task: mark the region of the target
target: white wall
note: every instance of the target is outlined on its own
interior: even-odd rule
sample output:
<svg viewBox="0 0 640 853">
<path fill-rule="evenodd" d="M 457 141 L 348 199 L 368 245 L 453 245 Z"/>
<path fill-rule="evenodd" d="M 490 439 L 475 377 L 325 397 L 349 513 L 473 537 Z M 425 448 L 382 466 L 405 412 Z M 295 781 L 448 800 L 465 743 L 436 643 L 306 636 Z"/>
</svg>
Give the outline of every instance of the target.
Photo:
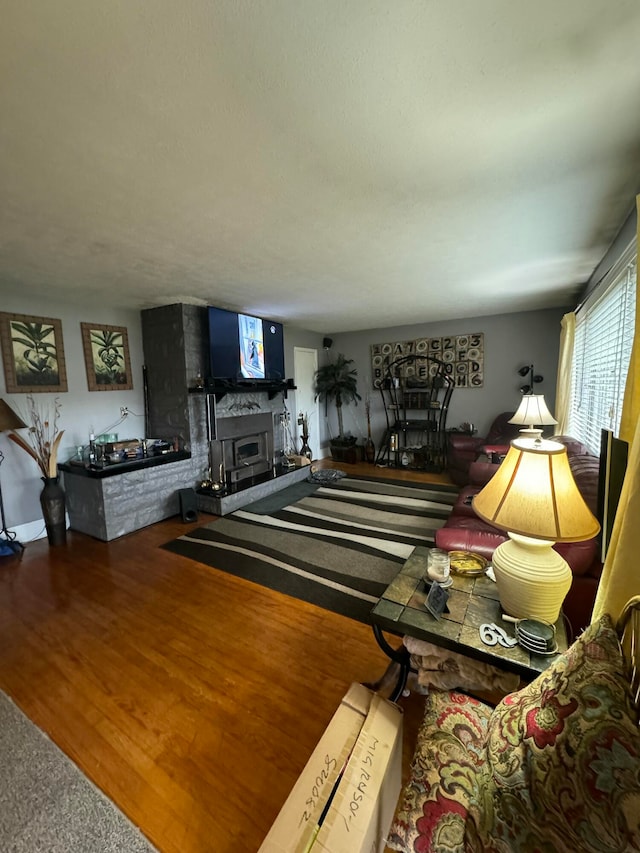
<svg viewBox="0 0 640 853">
<path fill-rule="evenodd" d="M 61 320 L 68 387 L 68 391 L 59 395 L 46 393 L 33 394 L 36 400 L 52 402 L 58 396 L 61 403 L 60 428 L 65 430 L 60 446 L 59 461 L 63 462 L 70 458 L 77 446 L 87 444 L 90 433 L 116 432 L 121 439 L 144 437 L 141 324 L 139 312 L 110 305 L 106 293 L 104 303 L 74 301 L 74 303 L 60 301 L 53 292 L 51 297 L 34 300 L 18 288 L 2 285 L 1 311 Z M 127 327 L 134 389 L 130 391 L 112 391 L 88 392 L 80 322 L 88 322 Z M 7 524 L 10 529 L 32 521 L 40 522 L 42 516 L 39 501 L 42 484 L 37 466 L 25 452 L 7 438 L 6 434 L 0 434 L 0 448 L 5 457 L 0 469 L 0 474 Z M 27 394 L 6 394 L 5 374 L 2 369 L 0 379 L 0 395 L 26 421 Z M 126 406 L 131 414 L 120 424 L 120 406 Z"/>
<path fill-rule="evenodd" d="M 143 356 L 140 311 L 119 309 L 106 301 L 98 305 L 94 302 L 63 302 L 54 293 L 48 298 L 31 299 L 21 288 L 3 285 L 0 311 L 60 319 L 62 327 L 68 386 L 68 392 L 58 394 L 61 404 L 60 428 L 65 431 L 60 448 L 59 461 L 70 459 L 78 446 L 87 444 L 90 433 L 117 432 L 120 439 L 144 437 Z M 134 389 L 130 391 L 89 392 L 87 383 L 80 322 L 91 322 L 127 327 Z M 25 452 L 7 438 L 6 434 L 0 434 L 0 449 L 5 455 L 0 472 L 7 524 L 11 530 L 34 521 L 40 532 L 43 525 L 39 501 L 42 484 L 37 466 Z M 287 376 L 293 376 L 293 352 L 295 345 L 321 349 L 322 335 L 288 326 L 285 330 L 285 364 Z M 5 374 L 0 372 L 0 395 L 25 420 L 27 394 L 6 394 Z M 36 400 L 53 402 L 56 394 L 34 394 Z M 126 406 L 130 413 L 123 422 L 120 418 L 120 406 Z M 287 406 L 293 415 L 291 394 Z"/>
<path fill-rule="evenodd" d="M 403 341 L 423 337 L 437 337 L 479 332 L 484 333 L 484 387 L 478 388 L 454 389 L 451 399 L 447 428 L 459 426 L 463 422 L 472 422 L 477 426 L 479 435 L 484 435 L 497 414 L 506 411 L 515 411 L 521 399 L 519 388 L 524 381 L 516 372 L 522 366 L 533 362 L 536 373 L 544 376 L 544 381 L 536 386 L 536 393 L 543 393 L 550 410 L 554 410 L 560 328 L 561 318 L 568 308 L 489 316 L 331 335 L 333 343 L 328 356 L 333 357 L 340 352 L 353 359 L 358 370 L 358 388 L 363 400 L 367 388 L 371 395 L 373 438 L 377 448 L 384 431 L 385 422 L 380 393 L 371 388 L 370 346 L 375 343 Z M 366 437 L 366 418 L 363 403 L 343 407 L 345 430 L 361 438 Z M 336 409 L 329 409 L 330 430 L 337 434 Z M 322 439 L 328 442 L 329 434 L 325 423 Z"/>
<path fill-rule="evenodd" d="M 321 334 L 298 328 L 287 324 L 284 329 L 285 363 L 285 372 L 287 377 L 293 377 L 294 373 L 294 347 L 302 347 L 321 350 L 323 337 Z M 319 354 L 319 365 L 321 356 Z"/>
<path fill-rule="evenodd" d="M 62 404 L 60 426 L 65 430 L 59 461 L 66 461 L 78 445 L 87 444 L 89 433 L 118 432 L 120 439 L 144 437 L 142 370 L 143 362 L 140 313 L 105 304 L 60 301 L 53 293 L 50 298 L 33 300 L 18 288 L 3 287 L 1 311 L 60 319 L 62 326 L 69 391 L 58 395 Z M 519 367 L 532 362 L 545 381 L 535 389 L 543 393 L 552 412 L 554 407 L 560 321 L 565 310 L 549 310 L 373 330 L 343 334 L 326 333 L 334 339 L 330 350 L 322 349 L 323 335 L 290 326 L 285 327 L 285 363 L 287 376 L 293 376 L 293 351 L 295 346 L 317 348 L 319 365 L 340 351 L 353 360 L 358 370 L 359 390 L 363 397 L 368 386 L 371 394 L 373 438 L 377 446 L 384 431 L 384 417 L 380 395 L 370 388 L 370 345 L 374 343 L 477 332 L 485 334 L 485 383 L 483 388 L 453 390 L 447 427 L 457 426 L 464 421 L 473 421 L 482 436 L 497 413 L 518 408 L 522 380 L 516 372 Z M 132 391 L 88 392 L 80 326 L 80 322 L 94 322 L 127 327 L 134 387 Z M 0 449 L 6 455 L 0 471 L 7 522 L 10 528 L 41 519 L 39 496 L 42 486 L 36 464 L 4 434 L 0 434 Z M 345 429 L 363 440 L 366 435 L 364 404 L 344 407 Z M 321 407 L 321 444 L 326 447 L 331 433 L 337 434 L 335 407 L 329 407 L 327 420 Z M 0 377 L 0 394 L 18 413 L 25 413 L 26 394 L 6 394 L 4 371 Z M 130 413 L 124 422 L 120 422 L 120 406 L 126 406 Z M 295 401 L 288 398 L 287 405 L 293 418 Z M 53 400 L 54 394 L 38 394 L 37 398 Z"/>
</svg>

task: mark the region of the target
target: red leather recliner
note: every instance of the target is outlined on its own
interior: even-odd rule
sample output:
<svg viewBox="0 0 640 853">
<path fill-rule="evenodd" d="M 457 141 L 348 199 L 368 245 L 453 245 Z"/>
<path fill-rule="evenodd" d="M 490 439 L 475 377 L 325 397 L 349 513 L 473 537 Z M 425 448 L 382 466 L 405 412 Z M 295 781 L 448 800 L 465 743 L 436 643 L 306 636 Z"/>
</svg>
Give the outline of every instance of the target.
<svg viewBox="0 0 640 853">
<path fill-rule="evenodd" d="M 449 476 L 456 485 L 464 486 L 469 483 L 469 467 L 480 455 L 485 445 L 496 445 L 508 447 L 511 440 L 519 436 L 519 426 L 507 423 L 514 413 L 514 411 L 502 413 L 495 418 L 486 437 L 478 437 L 452 432 L 448 433 L 448 455 L 447 459 Z"/>
</svg>

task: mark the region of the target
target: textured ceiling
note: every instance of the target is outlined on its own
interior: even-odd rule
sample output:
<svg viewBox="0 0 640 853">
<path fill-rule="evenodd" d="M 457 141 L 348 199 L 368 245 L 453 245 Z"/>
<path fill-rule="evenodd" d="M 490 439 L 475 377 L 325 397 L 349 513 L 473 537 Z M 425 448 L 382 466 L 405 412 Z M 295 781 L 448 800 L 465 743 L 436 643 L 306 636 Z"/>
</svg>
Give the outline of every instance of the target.
<svg viewBox="0 0 640 853">
<path fill-rule="evenodd" d="M 640 184 L 640 62 L 640 4 L 635 0 L 415 0 L 278 0 L 243 2 L 236 0 L 4 0 L 0 33 L 0 280 L 66 298 L 109 294 L 110 301 L 136 309 L 176 301 L 195 301 L 246 310 L 326 333 L 571 304 L 631 208 Z"/>
</svg>

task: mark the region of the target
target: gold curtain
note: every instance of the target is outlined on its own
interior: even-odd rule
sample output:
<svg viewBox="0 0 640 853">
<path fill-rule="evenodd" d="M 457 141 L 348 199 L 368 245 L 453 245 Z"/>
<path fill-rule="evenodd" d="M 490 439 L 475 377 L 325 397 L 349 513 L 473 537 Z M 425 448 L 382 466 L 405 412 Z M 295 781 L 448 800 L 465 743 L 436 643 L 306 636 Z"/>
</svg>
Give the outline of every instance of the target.
<svg viewBox="0 0 640 853">
<path fill-rule="evenodd" d="M 561 328 L 556 390 L 555 411 L 555 417 L 558 422 L 553 432 L 557 435 L 567 435 L 567 430 L 571 391 L 571 373 L 575 335 L 576 317 L 575 312 L 571 312 L 564 315 L 561 322 Z"/>
<path fill-rule="evenodd" d="M 638 299 L 638 285 L 636 280 L 636 302 L 634 339 L 623 403 L 620 432 L 620 437 L 629 443 L 629 455 L 626 473 L 605 563 L 594 606 L 592 621 L 596 621 L 604 613 L 608 613 L 616 621 L 629 597 L 640 593 L 640 570 L 639 566 L 640 544 L 640 350 L 639 342 L 640 310 Z M 640 195 L 636 200 L 639 213 L 638 220 L 640 225 Z"/>
<path fill-rule="evenodd" d="M 620 428 L 620 437 L 631 444 L 640 415 L 640 309 L 638 297 L 638 282 L 636 273 L 636 302 L 634 336 L 629 368 L 625 388 Z M 640 234 L 640 195 L 636 199 L 638 214 L 638 229 Z M 640 246 L 640 236 L 636 244 Z"/>
</svg>

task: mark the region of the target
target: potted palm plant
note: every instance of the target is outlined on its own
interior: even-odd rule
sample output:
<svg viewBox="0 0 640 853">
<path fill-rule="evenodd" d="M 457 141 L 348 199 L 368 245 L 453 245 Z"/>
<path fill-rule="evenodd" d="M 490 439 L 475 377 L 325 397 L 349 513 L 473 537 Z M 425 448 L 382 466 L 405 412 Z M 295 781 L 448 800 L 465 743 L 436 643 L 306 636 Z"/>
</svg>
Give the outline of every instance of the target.
<svg viewBox="0 0 640 853">
<path fill-rule="evenodd" d="M 342 406 L 346 403 L 356 402 L 362 399 L 357 390 L 357 370 L 353 365 L 355 360 L 345 358 L 344 354 L 338 354 L 335 360 L 320 367 L 316 371 L 314 379 L 314 390 L 316 398 L 327 402 L 334 401 L 336 409 L 338 422 L 338 436 L 331 439 L 330 445 L 332 458 L 337 461 L 349 462 L 356 461 L 355 452 L 356 436 L 346 436 L 344 429 Z"/>
</svg>

